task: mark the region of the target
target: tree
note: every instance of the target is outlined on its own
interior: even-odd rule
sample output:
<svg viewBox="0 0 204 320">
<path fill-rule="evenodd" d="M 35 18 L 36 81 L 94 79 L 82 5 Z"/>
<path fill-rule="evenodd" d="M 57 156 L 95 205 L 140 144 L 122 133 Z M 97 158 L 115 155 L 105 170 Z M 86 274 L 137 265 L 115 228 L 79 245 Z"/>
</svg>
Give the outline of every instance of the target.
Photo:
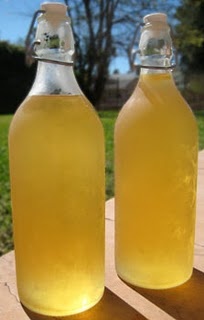
<svg viewBox="0 0 204 320">
<path fill-rule="evenodd" d="M 70 3 L 69 12 L 73 22 L 72 26 L 76 43 L 76 71 L 81 86 L 88 97 L 96 106 L 99 101 L 105 85 L 108 76 L 109 68 L 112 59 L 117 55 L 125 55 L 129 62 L 130 71 L 134 70 L 134 62 L 135 57 L 132 53 L 133 49 L 138 46 L 142 17 L 151 12 L 157 10 L 171 14 L 175 7 L 174 0 L 161 0 L 153 1 L 141 0 L 137 1 L 133 0 L 77 0 Z M 68 5 L 69 1 L 64 2 Z"/>
<path fill-rule="evenodd" d="M 125 55 L 129 62 L 130 71 L 134 70 L 134 55 L 132 55 L 133 49 L 138 46 L 142 16 L 157 10 L 170 13 L 175 7 L 175 0 L 151 0 L 153 1 L 143 0 L 78 0 L 73 1 L 63 0 L 68 6 L 69 14 L 72 20 L 72 25 L 75 41 L 76 54 L 75 71 L 79 82 L 82 89 L 95 106 L 97 107 L 104 89 L 106 81 L 108 77 L 110 63 L 116 55 Z"/>
<path fill-rule="evenodd" d="M 176 4 L 174 0 L 170 0 L 144 1 L 138 1 L 132 0 L 128 2 L 128 6 L 126 1 L 120 1 L 120 7 L 117 13 L 116 25 L 114 25 L 114 31 L 115 35 L 113 40 L 118 55 L 125 55 L 129 63 L 129 70 L 134 72 L 135 68 L 136 53 L 138 48 L 141 32 L 141 28 L 143 25 L 143 17 L 147 14 L 154 12 L 162 12 L 167 14 L 169 19 L 171 20 L 175 13 Z"/>
<path fill-rule="evenodd" d="M 119 0 L 114 0 L 110 1 L 106 0 L 97 1 L 93 0 L 80 0 L 72 2 L 74 3 L 69 8 L 69 13 L 74 22 L 72 26 L 76 43 L 75 47 L 76 49 L 76 71 L 80 85 L 90 100 L 96 105 L 99 100 L 105 84 L 108 74 L 108 70 L 111 58 L 114 54 L 112 30 L 113 26 L 115 13 L 119 2 Z"/>
<path fill-rule="evenodd" d="M 182 56 L 181 60 L 186 72 L 188 73 L 192 72 L 199 72 L 199 73 L 204 71 L 204 66 L 203 62 L 204 52 L 204 0 L 182 0 L 181 4 L 178 8 L 176 14 L 176 18 L 180 21 L 176 28 L 177 35 L 176 40 L 177 46 Z"/>
</svg>

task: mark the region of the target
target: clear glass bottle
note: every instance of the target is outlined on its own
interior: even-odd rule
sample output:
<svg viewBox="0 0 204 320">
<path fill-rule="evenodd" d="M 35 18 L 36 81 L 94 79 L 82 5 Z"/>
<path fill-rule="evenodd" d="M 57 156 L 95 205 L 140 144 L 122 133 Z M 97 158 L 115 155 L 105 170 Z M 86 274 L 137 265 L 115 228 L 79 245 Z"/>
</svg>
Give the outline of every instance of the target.
<svg viewBox="0 0 204 320">
<path fill-rule="evenodd" d="M 171 71 L 172 45 L 165 14 L 158 13 L 144 16 L 144 25 L 139 45 L 141 56 L 141 71 L 138 83 L 133 93 L 120 112 L 115 127 L 115 194 L 116 210 L 115 215 L 116 267 L 118 275 L 127 282 L 134 285 L 154 289 L 174 287 L 188 280 L 192 274 L 195 218 L 197 164 L 198 143 L 196 122 L 191 110 L 175 86 Z"/>
<path fill-rule="evenodd" d="M 89 308 L 98 302 L 103 295 L 104 287 L 104 205 L 105 201 L 104 192 L 104 138 L 102 125 L 93 107 L 80 90 L 73 71 L 73 62 L 74 46 L 72 32 L 69 19 L 66 14 L 67 9 L 65 5 L 58 3 L 47 3 L 40 6 L 43 11 L 39 17 L 36 38 L 36 55 L 39 62 L 36 76 L 32 89 L 15 114 L 10 127 L 9 138 L 10 169 L 15 251 L 18 290 L 21 302 L 29 309 L 41 314 L 55 316 L 61 316 L 78 313 Z"/>
</svg>

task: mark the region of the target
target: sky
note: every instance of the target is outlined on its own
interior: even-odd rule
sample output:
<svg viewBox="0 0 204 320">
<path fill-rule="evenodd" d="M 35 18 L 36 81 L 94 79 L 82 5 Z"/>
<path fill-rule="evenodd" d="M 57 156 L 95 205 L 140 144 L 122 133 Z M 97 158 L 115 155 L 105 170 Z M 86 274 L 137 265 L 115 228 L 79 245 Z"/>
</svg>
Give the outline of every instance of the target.
<svg viewBox="0 0 204 320">
<path fill-rule="evenodd" d="M 25 38 L 27 34 L 32 18 L 33 13 L 40 8 L 40 3 L 45 2 L 42 0 L 0 0 L 0 41 L 6 40 L 11 43 L 15 43 L 22 42 Z M 128 63 L 126 57 L 116 57 L 112 62 L 110 68 L 111 73 L 116 69 L 120 70 L 120 73 L 124 73 L 128 72 Z M 64 1 L 56 0 L 60 2 L 64 3 Z"/>
<path fill-rule="evenodd" d="M 36 0 L 29 1 L 23 0 L 14 1 L 10 0 L 0 0 L 0 40 L 9 40 L 11 43 L 16 42 L 21 38 L 25 38 L 27 32 L 31 21 L 32 13 L 38 9 L 40 1 Z"/>
</svg>

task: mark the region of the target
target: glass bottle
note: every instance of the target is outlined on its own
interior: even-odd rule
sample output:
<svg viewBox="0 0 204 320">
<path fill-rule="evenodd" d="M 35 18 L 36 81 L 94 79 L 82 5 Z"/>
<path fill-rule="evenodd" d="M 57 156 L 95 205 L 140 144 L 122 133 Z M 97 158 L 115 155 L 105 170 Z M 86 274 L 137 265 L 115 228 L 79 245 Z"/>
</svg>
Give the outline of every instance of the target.
<svg viewBox="0 0 204 320">
<path fill-rule="evenodd" d="M 73 71 L 73 62 L 74 46 L 72 32 L 69 19 L 66 14 L 67 7 L 59 3 L 46 3 L 41 6 L 42 12 L 38 19 L 38 24 L 36 36 L 36 56 L 39 61 L 36 77 L 32 89 L 15 114 L 10 127 L 9 140 L 11 191 L 18 292 L 22 303 L 29 309 L 40 314 L 55 316 L 61 316 L 78 313 L 89 308 L 97 303 L 103 295 L 104 285 L 104 138 L 102 125 L 93 107 L 80 90 Z"/>
<path fill-rule="evenodd" d="M 173 287 L 181 284 L 189 279 L 192 273 L 195 220 L 195 212 L 198 144 L 197 139 L 197 128 L 193 113 L 177 89 L 173 80 L 171 67 L 172 51 L 172 43 L 165 14 L 158 13 L 145 16 L 139 47 L 141 56 L 141 70 L 138 83 L 133 93 L 120 112 L 115 127 L 115 219 L 116 223 L 115 230 L 116 269 L 119 276 L 126 282 L 136 286 L 156 289 Z"/>
</svg>

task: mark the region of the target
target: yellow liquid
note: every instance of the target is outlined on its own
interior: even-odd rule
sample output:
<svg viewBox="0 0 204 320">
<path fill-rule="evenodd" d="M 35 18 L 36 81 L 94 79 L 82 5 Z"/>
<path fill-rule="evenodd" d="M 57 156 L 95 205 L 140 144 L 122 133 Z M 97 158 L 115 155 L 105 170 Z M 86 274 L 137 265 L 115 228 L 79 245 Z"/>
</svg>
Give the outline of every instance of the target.
<svg viewBox="0 0 204 320">
<path fill-rule="evenodd" d="M 104 149 L 103 130 L 99 120 L 94 110 L 86 99 L 81 96 L 30 96 L 20 107 L 15 115 L 10 128 L 9 142 L 10 152 L 10 166 L 13 218 L 18 290 L 21 302 L 29 309 L 41 314 L 57 316 L 73 314 L 88 309 L 99 301 L 104 292 Z"/>
<path fill-rule="evenodd" d="M 191 111 L 175 87 L 170 74 L 145 74 L 140 76 L 139 84 L 133 94 L 122 109 L 116 122 L 115 135 L 115 177 L 116 183 L 115 187 L 116 199 L 116 267 L 118 275 L 125 281 L 134 285 L 149 288 L 167 288 L 179 285 L 189 279 L 192 273 L 194 236 L 196 188 L 197 162 L 197 126 Z"/>
</svg>

